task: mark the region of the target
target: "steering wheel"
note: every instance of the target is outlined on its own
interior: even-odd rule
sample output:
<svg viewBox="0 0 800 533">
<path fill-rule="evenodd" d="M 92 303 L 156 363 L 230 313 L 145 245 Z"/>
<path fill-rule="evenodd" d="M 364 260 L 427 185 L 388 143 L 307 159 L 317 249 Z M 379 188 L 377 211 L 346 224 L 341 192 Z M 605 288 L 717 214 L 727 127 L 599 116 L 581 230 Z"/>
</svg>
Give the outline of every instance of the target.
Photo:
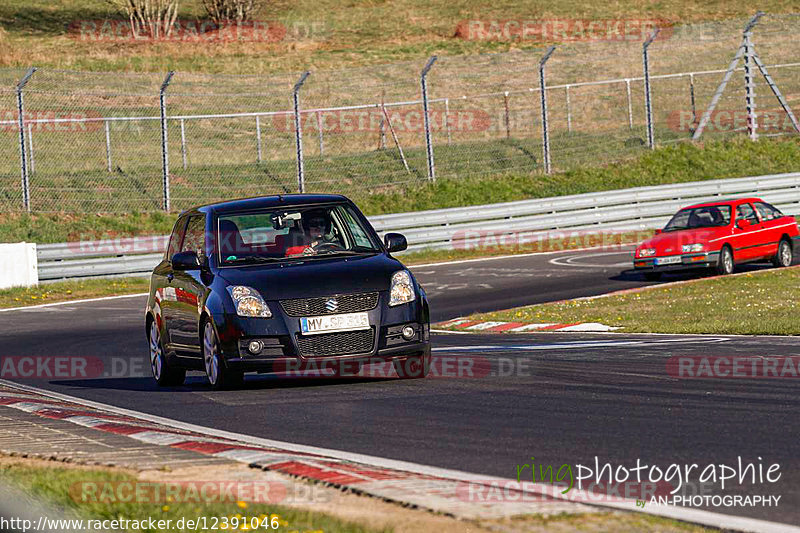
<svg viewBox="0 0 800 533">
<path fill-rule="evenodd" d="M 328 251 L 334 251 L 344 249 L 339 244 L 331 242 L 321 242 L 311 246 L 311 249 L 318 253 Z"/>
</svg>

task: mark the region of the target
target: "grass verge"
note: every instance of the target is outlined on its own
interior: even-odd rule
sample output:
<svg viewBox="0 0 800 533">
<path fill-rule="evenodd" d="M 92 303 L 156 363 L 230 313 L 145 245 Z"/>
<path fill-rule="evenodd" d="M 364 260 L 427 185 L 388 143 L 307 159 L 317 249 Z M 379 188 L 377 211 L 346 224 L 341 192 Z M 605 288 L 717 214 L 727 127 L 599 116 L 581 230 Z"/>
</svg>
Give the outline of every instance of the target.
<svg viewBox="0 0 800 533">
<path fill-rule="evenodd" d="M 469 318 L 478 320 L 519 321 L 564 323 L 583 322 L 597 322 L 622 328 L 619 332 L 767 335 L 800 335 L 800 326 L 796 319 L 800 298 L 800 267 L 777 270 L 767 270 L 699 280 L 669 286 L 648 288 L 641 291 L 591 299 L 574 300 L 523 307 L 498 312 L 477 314 Z"/>
<path fill-rule="evenodd" d="M 694 144 L 686 143 L 665 147 L 628 161 L 600 167 L 587 166 L 549 176 L 527 173 L 477 176 L 438 180 L 434 183 L 415 184 L 380 193 L 355 192 L 351 197 L 367 215 L 372 215 L 484 204 L 610 190 L 622 188 L 760 175 L 793 171 L 800 167 L 800 141 L 793 139 L 763 139 L 754 143 L 745 139 Z M 102 214 L 73 215 L 36 213 L 32 214 L 0 213 L 0 242 L 27 242 L 48 243 L 170 233 L 175 214 L 153 212 L 112 215 Z M 219 190 L 220 199 L 240 195 L 236 186 Z"/>
<path fill-rule="evenodd" d="M 65 510 L 70 514 L 79 518 L 95 520 L 115 520 L 146 521 L 150 518 L 157 520 L 171 520 L 171 526 L 158 531 L 186 531 L 177 527 L 178 520 L 205 518 L 207 524 L 213 524 L 216 517 L 227 518 L 230 524 L 238 523 L 240 527 L 219 528 L 235 530 L 272 530 L 268 527 L 241 528 L 242 520 L 256 517 L 261 525 L 265 519 L 268 525 L 275 515 L 281 531 L 362 533 L 382 531 L 343 521 L 325 514 L 269 504 L 240 502 L 206 503 L 189 502 L 195 498 L 187 498 L 188 502 L 158 502 L 154 503 L 126 502 L 88 501 L 82 501 L 80 488 L 86 484 L 93 483 L 100 487 L 110 487 L 113 494 L 117 483 L 135 483 L 138 478 L 125 472 L 102 470 L 49 467 L 39 468 L 12 464 L 0 466 L 0 477 L 35 497 Z M 105 494 L 98 490 L 94 494 Z M 159 493 L 164 494 L 163 488 Z"/>
<path fill-rule="evenodd" d="M 37 287 L 23 288 L 13 288 L 0 290 L 0 308 L 8 308 L 19 307 L 108 296 L 142 293 L 147 292 L 149 288 L 149 279 L 142 277 L 123 277 L 121 278 L 109 278 L 68 281 L 43 284 Z"/>
<path fill-rule="evenodd" d="M 195 519 L 199 517 L 263 517 L 271 519 L 276 516 L 280 526 L 277 530 L 296 533 L 396 531 L 400 533 L 435 530 L 450 533 L 467 529 L 476 533 L 507 531 L 531 533 L 585 531 L 628 531 L 633 533 L 655 531 L 667 533 L 689 532 L 693 533 L 710 532 L 718 530 L 634 512 L 602 511 L 588 513 L 544 515 L 525 515 L 508 518 L 463 521 L 420 510 L 410 510 L 394 505 L 355 495 L 337 496 L 339 505 L 330 514 L 297 507 L 257 504 L 240 505 L 236 502 L 209 504 L 162 502 L 154 504 L 136 503 L 78 503 L 72 496 L 76 491 L 76 484 L 93 483 L 98 487 L 97 494 L 103 494 L 99 489 L 105 486 L 120 487 L 114 483 L 143 482 L 148 485 L 157 481 L 141 479 L 126 471 L 73 465 L 54 467 L 39 460 L 25 459 L 4 460 L 0 455 L 0 479 L 45 503 L 64 510 L 63 516 L 50 518 L 106 520 L 139 520 L 151 517 L 157 520 Z M 146 493 L 156 493 L 154 488 Z"/>
</svg>

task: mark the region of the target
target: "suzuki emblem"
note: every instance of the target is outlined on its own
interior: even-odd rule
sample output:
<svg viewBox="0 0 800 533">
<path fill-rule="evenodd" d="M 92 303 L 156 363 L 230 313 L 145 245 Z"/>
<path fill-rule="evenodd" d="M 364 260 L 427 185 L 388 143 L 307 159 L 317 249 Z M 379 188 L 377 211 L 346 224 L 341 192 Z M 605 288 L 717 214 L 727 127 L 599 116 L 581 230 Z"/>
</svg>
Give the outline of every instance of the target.
<svg viewBox="0 0 800 533">
<path fill-rule="evenodd" d="M 330 312 L 335 312 L 338 308 L 338 302 L 336 298 L 330 298 L 326 300 L 325 305 L 326 309 Z"/>
</svg>

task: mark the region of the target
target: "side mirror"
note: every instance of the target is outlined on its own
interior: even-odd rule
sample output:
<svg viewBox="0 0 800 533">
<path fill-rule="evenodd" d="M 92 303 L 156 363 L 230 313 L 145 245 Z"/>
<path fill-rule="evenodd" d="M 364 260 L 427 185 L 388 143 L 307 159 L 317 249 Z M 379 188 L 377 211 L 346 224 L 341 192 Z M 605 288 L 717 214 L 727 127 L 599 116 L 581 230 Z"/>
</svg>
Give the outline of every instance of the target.
<svg viewBox="0 0 800 533">
<path fill-rule="evenodd" d="M 751 225 L 750 221 L 746 219 L 740 219 L 735 223 L 738 228 L 743 230 Z"/>
<path fill-rule="evenodd" d="M 196 251 L 186 251 L 184 252 L 180 252 L 173 255 L 171 261 L 173 270 L 181 271 L 190 270 L 196 270 L 201 268 L 201 267 Z"/>
<path fill-rule="evenodd" d="M 406 250 L 408 246 L 406 238 L 402 234 L 396 233 L 387 233 L 384 237 L 384 242 L 388 252 L 398 252 Z"/>
<path fill-rule="evenodd" d="M 656 229 L 655 231 L 655 235 L 658 235 L 662 233 L 664 231 L 661 229 Z"/>
</svg>

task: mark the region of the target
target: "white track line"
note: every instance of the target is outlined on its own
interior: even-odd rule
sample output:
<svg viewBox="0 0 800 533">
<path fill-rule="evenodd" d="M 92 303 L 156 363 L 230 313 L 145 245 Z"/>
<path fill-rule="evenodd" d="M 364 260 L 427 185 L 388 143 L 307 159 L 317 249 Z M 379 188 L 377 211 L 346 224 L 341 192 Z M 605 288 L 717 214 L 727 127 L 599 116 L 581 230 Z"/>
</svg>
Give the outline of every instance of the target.
<svg viewBox="0 0 800 533">
<path fill-rule="evenodd" d="M 74 300 L 29 306 L 10 308 L 6 308 L 0 309 L 0 313 L 5 312 L 28 310 L 75 304 L 85 303 L 117 299 L 139 297 L 148 295 L 148 293 L 138 293 L 134 294 L 128 294 L 94 298 L 90 299 Z"/>
<path fill-rule="evenodd" d="M 86 406 L 101 410 L 139 419 L 172 428 L 212 436 L 240 441 L 245 443 L 303 453 L 309 453 L 379 467 L 468 482 L 497 482 L 497 477 L 482 475 L 355 453 L 284 442 L 214 429 L 100 403 L 8 381 L 0 378 L 0 385 Z M 763 533 L 800 533 L 800 528 L 792 525 L 729 515 L 691 508 L 652 505 L 647 509 L 637 508 L 633 500 L 618 502 L 580 502 L 589 505 L 658 516 L 728 530 Z"/>
<path fill-rule="evenodd" d="M 596 247 L 580 248 L 561 250 L 557 250 L 542 252 L 534 252 L 522 254 L 516 254 L 470 259 L 448 261 L 444 262 L 438 262 L 423 264 L 411 264 L 405 266 L 410 269 L 416 268 L 468 263 L 484 261 L 519 258 L 534 256 L 540 256 L 557 254 L 590 251 L 607 249 L 609 248 L 601 245 Z M 635 243 L 620 245 L 620 250 L 617 252 L 609 252 L 609 255 L 617 253 L 628 253 L 624 248 L 635 247 Z M 402 256 L 397 257 L 402 261 Z"/>
</svg>

